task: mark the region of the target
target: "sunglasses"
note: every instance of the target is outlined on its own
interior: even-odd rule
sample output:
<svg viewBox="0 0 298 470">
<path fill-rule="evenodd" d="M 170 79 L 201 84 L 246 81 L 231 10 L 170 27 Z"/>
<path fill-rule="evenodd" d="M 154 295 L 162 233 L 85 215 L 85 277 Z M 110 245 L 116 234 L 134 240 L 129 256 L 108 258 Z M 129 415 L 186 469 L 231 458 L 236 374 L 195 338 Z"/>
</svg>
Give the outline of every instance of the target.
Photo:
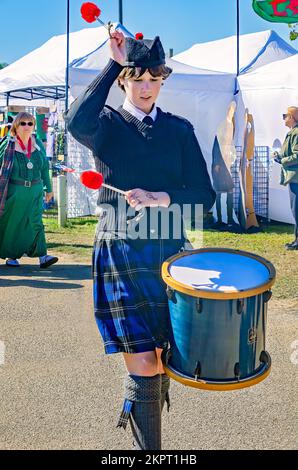
<svg viewBox="0 0 298 470">
<path fill-rule="evenodd" d="M 30 122 L 21 121 L 19 124 L 21 126 L 26 126 L 26 125 L 30 126 L 30 127 L 34 125 L 34 123 L 30 121 Z"/>
</svg>

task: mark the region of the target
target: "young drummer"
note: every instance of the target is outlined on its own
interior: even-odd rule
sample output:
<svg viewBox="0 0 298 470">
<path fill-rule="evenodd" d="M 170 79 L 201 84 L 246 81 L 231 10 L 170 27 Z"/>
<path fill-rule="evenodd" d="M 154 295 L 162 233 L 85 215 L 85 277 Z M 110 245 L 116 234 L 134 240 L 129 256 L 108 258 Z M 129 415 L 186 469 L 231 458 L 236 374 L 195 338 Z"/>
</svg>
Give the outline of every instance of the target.
<svg viewBox="0 0 298 470">
<path fill-rule="evenodd" d="M 187 120 L 163 111 L 155 105 L 163 82 L 172 71 L 165 64 L 164 50 L 158 36 L 153 40 L 126 38 L 118 31 L 111 33 L 110 46 L 111 59 L 105 68 L 72 105 L 66 115 L 68 129 L 75 139 L 93 151 L 97 171 L 103 173 L 106 183 L 126 191 L 126 200 L 120 209 L 119 194 L 103 187 L 99 194 L 99 220 L 95 238 L 93 257 L 94 305 L 96 321 L 103 339 L 106 354 L 122 352 L 128 373 L 125 383 L 125 400 L 118 426 L 126 427 L 129 419 L 137 449 L 150 450 L 161 450 L 161 414 L 164 403 L 168 399 L 169 379 L 164 373 L 160 357 L 169 340 L 170 329 L 167 296 L 160 272 L 163 261 L 183 248 L 185 240 L 184 235 L 174 237 L 173 223 L 169 222 L 169 231 L 165 237 L 157 223 L 155 230 L 149 222 L 154 218 L 150 212 L 158 210 L 166 214 L 171 204 L 202 204 L 205 212 L 213 206 L 215 198 L 203 157 L 192 126 Z M 128 232 L 123 237 L 123 224 L 118 222 L 126 218 L 126 208 L 141 208 L 148 216 L 145 237 L 137 238 Z M 124 104 L 117 110 L 105 105 L 110 88 L 117 78 L 119 85 L 126 94 Z M 147 219 L 136 216 L 134 221 Z"/>
</svg>

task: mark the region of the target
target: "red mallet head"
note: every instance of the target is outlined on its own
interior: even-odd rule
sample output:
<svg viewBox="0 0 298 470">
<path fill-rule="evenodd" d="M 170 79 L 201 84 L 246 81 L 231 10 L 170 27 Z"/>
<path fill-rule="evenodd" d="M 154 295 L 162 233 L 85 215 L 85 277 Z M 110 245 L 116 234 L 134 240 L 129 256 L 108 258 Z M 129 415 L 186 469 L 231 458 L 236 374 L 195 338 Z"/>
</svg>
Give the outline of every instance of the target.
<svg viewBox="0 0 298 470">
<path fill-rule="evenodd" d="M 102 174 L 97 172 L 94 170 L 87 170 L 83 172 L 82 172 L 80 176 L 80 180 L 82 184 L 91 189 L 100 189 L 103 183 L 104 179 Z"/>
<path fill-rule="evenodd" d="M 140 32 L 135 34 L 135 39 L 138 40 L 143 40 L 144 38 L 144 37 L 143 33 Z"/>
<path fill-rule="evenodd" d="M 101 11 L 97 6 L 96 4 L 89 2 L 85 2 L 87 3 L 83 3 L 81 7 L 81 15 L 84 20 L 89 23 L 96 21 L 96 19 L 100 16 L 101 12 Z"/>
</svg>

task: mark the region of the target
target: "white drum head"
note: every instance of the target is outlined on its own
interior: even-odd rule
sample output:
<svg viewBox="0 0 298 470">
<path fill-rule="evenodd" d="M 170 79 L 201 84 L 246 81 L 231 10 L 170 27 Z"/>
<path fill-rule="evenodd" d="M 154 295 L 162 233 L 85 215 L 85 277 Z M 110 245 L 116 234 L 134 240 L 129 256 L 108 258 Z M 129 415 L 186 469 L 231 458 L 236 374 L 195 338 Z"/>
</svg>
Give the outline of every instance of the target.
<svg viewBox="0 0 298 470">
<path fill-rule="evenodd" d="M 169 274 L 173 279 L 189 288 L 217 292 L 235 292 L 253 289 L 267 283 L 270 279 L 270 272 L 266 265 L 251 257 L 231 252 L 219 252 L 206 251 L 179 257 L 172 262 L 169 267 Z"/>
</svg>

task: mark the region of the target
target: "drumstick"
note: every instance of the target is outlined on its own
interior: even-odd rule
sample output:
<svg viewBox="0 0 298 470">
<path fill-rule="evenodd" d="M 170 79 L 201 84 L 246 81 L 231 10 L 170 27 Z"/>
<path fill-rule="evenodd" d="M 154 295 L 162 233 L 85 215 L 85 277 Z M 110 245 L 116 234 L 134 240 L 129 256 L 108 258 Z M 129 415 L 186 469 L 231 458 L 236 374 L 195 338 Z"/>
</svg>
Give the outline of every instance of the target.
<svg viewBox="0 0 298 470">
<path fill-rule="evenodd" d="M 126 192 L 103 182 L 103 175 L 97 171 L 90 169 L 92 170 L 86 170 L 80 173 L 80 180 L 82 184 L 90 189 L 100 189 L 102 186 L 125 196 Z M 61 171 L 71 173 L 78 172 L 74 169 L 61 164 L 57 164 L 52 167 Z"/>
<path fill-rule="evenodd" d="M 97 20 L 98 22 L 108 30 L 109 36 L 111 39 L 111 30 L 112 26 L 113 26 L 111 22 L 110 23 L 109 21 L 107 26 L 99 17 L 101 13 L 101 11 L 97 6 L 96 4 L 90 2 L 86 2 L 81 5 L 81 15 L 84 20 L 89 23 L 91 23 Z"/>
<path fill-rule="evenodd" d="M 92 189 L 96 190 L 102 188 L 100 187 L 104 187 L 120 194 L 124 196 L 126 196 L 126 192 L 108 184 L 104 183 L 104 179 L 102 173 L 100 173 L 94 170 L 87 170 L 82 172 L 80 176 L 80 180 L 82 183 L 84 185 L 90 189 Z M 138 204 L 135 208 L 136 211 L 140 211 L 143 207 L 142 204 Z"/>
<path fill-rule="evenodd" d="M 126 197 L 126 191 L 117 188 L 108 184 L 104 183 L 104 179 L 102 174 L 96 171 L 91 169 L 92 170 L 86 170 L 80 173 L 80 180 L 83 185 L 90 189 L 98 190 L 102 187 L 104 187 L 120 194 Z M 53 167 L 61 171 L 73 173 L 78 171 L 74 169 L 61 164 L 53 165 Z M 139 211 L 143 208 L 142 204 L 138 204 L 135 208 L 136 211 Z"/>
<path fill-rule="evenodd" d="M 100 173 L 94 170 L 85 170 L 87 171 L 83 171 L 80 175 L 80 180 L 82 184 L 90 189 L 94 189 L 96 190 L 101 188 L 102 186 L 107 188 L 120 194 L 124 195 L 127 193 L 126 192 L 115 187 L 104 183 L 104 179 L 102 173 Z"/>
<path fill-rule="evenodd" d="M 125 196 L 126 194 L 126 192 L 117 188 L 114 187 L 105 183 L 102 183 L 101 187 L 102 186 L 106 188 L 116 192 Z"/>
</svg>

